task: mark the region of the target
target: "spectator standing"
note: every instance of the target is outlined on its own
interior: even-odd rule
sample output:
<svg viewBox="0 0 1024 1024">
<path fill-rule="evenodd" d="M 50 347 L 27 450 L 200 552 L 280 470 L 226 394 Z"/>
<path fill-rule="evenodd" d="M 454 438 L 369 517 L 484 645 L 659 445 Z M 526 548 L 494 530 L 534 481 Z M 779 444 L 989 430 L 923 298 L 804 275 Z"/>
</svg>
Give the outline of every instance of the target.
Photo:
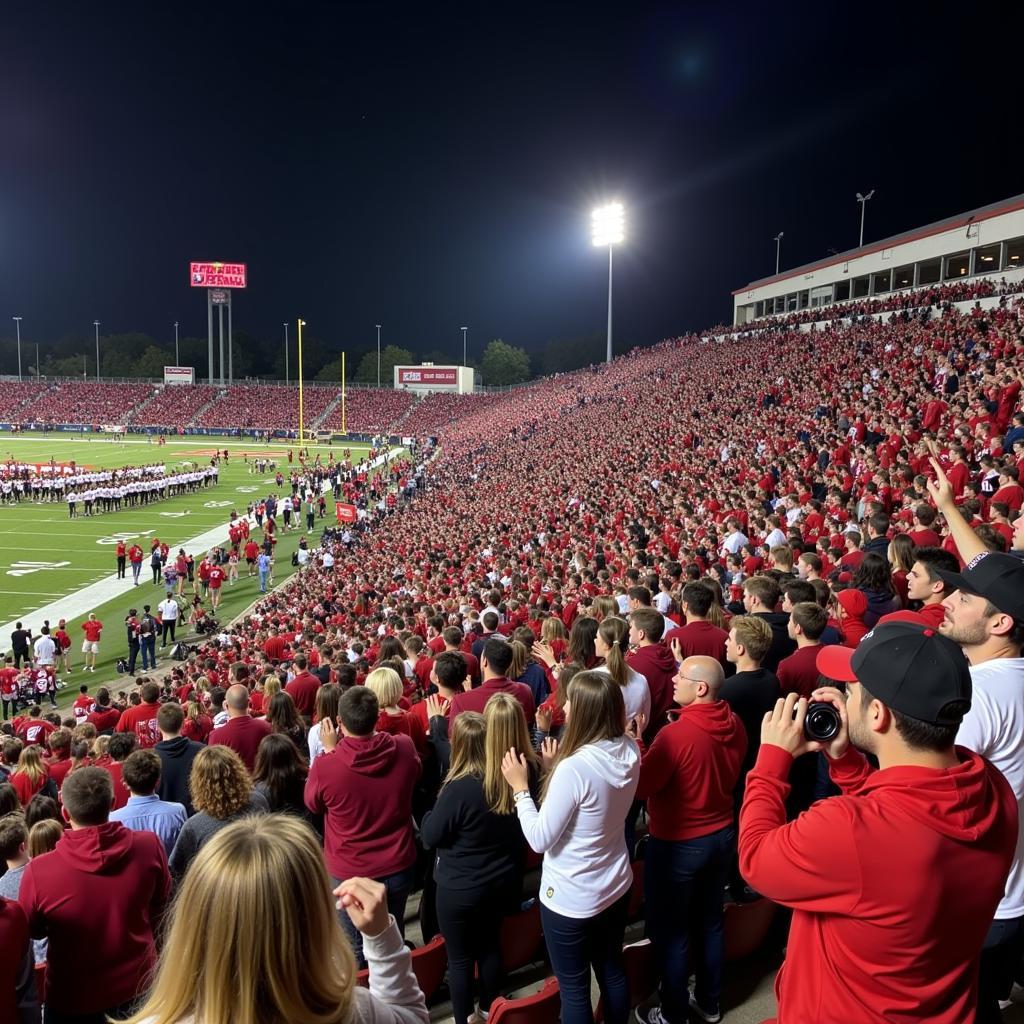
<svg viewBox="0 0 1024 1024">
<path fill-rule="evenodd" d="M 754 890 L 794 910 L 784 966 L 776 983 L 780 1019 L 872 1024 L 899 1016 L 905 1021 L 956 1024 L 971 1020 L 976 1007 L 978 958 L 1013 860 L 1017 837 L 1017 805 L 1011 788 L 996 767 L 953 742 L 972 695 L 970 669 L 958 646 L 926 627 L 900 621 L 879 625 L 855 651 L 834 644 L 819 651 L 819 669 L 826 677 L 848 683 L 849 697 L 830 687 L 816 691 L 812 698 L 831 702 L 840 714 L 840 732 L 826 746 L 805 738 L 806 702 L 790 693 L 764 721 L 757 764 L 748 777 L 740 822 L 740 869 Z M 815 804 L 791 823 L 786 823 L 787 778 L 795 756 L 822 749 L 828 755 L 832 779 L 844 794 Z M 861 750 L 874 754 L 880 767 L 873 771 Z"/>
<path fill-rule="evenodd" d="M 33 969 L 33 959 L 28 924 L 23 910 L 17 902 L 0 897 L 0 946 L 6 954 L 0 960 L 0 1019 L 27 1024 L 38 1024 L 41 1018 L 36 982 Z"/>
<path fill-rule="evenodd" d="M 110 776 L 100 768 L 86 766 L 68 775 L 62 790 L 64 814 L 71 826 L 53 852 L 31 859 L 22 878 L 19 901 L 27 916 L 32 935 L 49 939 L 45 999 L 48 1017 L 101 1022 L 106 1016 L 123 1016 L 146 984 L 156 959 L 154 936 L 171 892 L 164 846 L 152 832 L 133 832 L 108 819 L 113 798 Z"/>
<path fill-rule="evenodd" d="M 827 612 L 814 601 L 802 601 L 796 603 L 789 614 L 788 633 L 797 646 L 796 651 L 780 661 L 776 674 L 782 695 L 793 691 L 806 698 L 818 687 L 819 676 L 816 661 L 822 635 L 828 623 Z"/>
<path fill-rule="evenodd" d="M 482 713 L 489 699 L 494 693 L 505 692 L 516 698 L 523 707 L 528 723 L 533 724 L 535 711 L 532 693 L 527 685 L 509 680 L 505 675 L 512 663 L 513 653 L 510 644 L 502 637 L 495 635 L 487 638 L 481 650 L 480 661 L 483 677 L 481 686 L 455 695 L 451 700 L 448 713 L 450 721 L 463 711 L 470 710 Z"/>
<path fill-rule="evenodd" d="M 516 810 L 526 841 L 535 852 L 545 853 L 540 890 L 541 913 L 548 952 L 561 988 L 563 1024 L 584 1024 L 593 1020 L 589 974 L 593 967 L 604 1002 L 605 1019 L 612 1024 L 624 1024 L 629 1014 L 629 991 L 623 968 L 622 948 L 632 876 L 625 840 L 625 822 L 636 792 L 641 761 L 635 741 L 625 735 L 625 712 L 622 689 L 604 672 L 581 672 L 571 680 L 566 697 L 566 727 L 560 742 L 549 743 L 550 769 L 539 810 L 530 792 L 528 766 L 523 754 L 512 749 L 506 753 L 501 770 L 514 795 Z"/>
<path fill-rule="evenodd" d="M 11 635 L 11 643 L 14 660 L 14 667 L 19 670 L 23 660 L 27 665 L 31 660 L 30 652 L 31 630 L 23 628 L 23 624 L 19 621 Z"/>
<path fill-rule="evenodd" d="M 262 1020 L 305 1022 L 325 1019 L 383 1024 L 428 1024 L 429 1015 L 395 920 L 388 914 L 384 886 L 364 878 L 346 879 L 333 894 L 360 931 L 373 978 L 372 991 L 355 985 L 355 963 L 330 905 L 330 889 L 320 850 L 307 827 L 285 815 L 251 817 L 225 827 L 198 855 L 173 907 L 159 966 L 152 987 L 131 1023 L 201 1020 L 205 1024 L 255 1024 Z"/>
<path fill-rule="evenodd" d="M 660 984 L 661 1004 L 642 1015 L 647 1024 L 674 1024 L 685 1020 L 691 1006 L 703 1020 L 719 1020 L 724 950 L 723 895 L 736 844 L 733 797 L 747 745 L 745 726 L 720 695 L 725 675 L 717 657 L 699 656 L 684 659 L 675 678 L 674 700 L 682 709 L 677 719 L 660 731 L 642 761 L 637 796 L 648 801 L 650 832 L 645 861 L 647 932 L 653 943 Z M 689 994 L 689 934 L 695 926 L 701 941 L 701 960 L 696 966 L 696 986 Z"/>
<path fill-rule="evenodd" d="M 50 635 L 49 625 L 43 625 L 40 636 L 34 642 L 34 660 L 37 668 L 47 668 L 54 671 L 57 655 L 57 645 Z"/>
<path fill-rule="evenodd" d="M 158 683 L 147 679 L 140 688 L 141 703 L 128 708 L 121 714 L 116 727 L 116 732 L 133 734 L 139 747 L 144 749 L 153 747 L 161 740 L 156 719 L 159 711 L 160 687 Z"/>
<path fill-rule="evenodd" d="M 123 780 L 131 795 L 125 807 L 110 812 L 110 820 L 119 822 L 134 831 L 147 831 L 155 833 L 164 845 L 166 854 L 170 854 L 187 817 L 184 805 L 163 800 L 155 793 L 160 780 L 160 756 L 154 750 L 137 750 L 128 756 L 124 763 L 122 773 Z"/>
<path fill-rule="evenodd" d="M 315 711 L 316 696 L 322 681 L 308 670 L 308 661 L 306 655 L 299 652 L 292 661 L 297 673 L 285 687 L 285 692 L 289 694 L 294 702 L 297 711 L 309 721 Z"/>
<path fill-rule="evenodd" d="M 709 621 L 708 616 L 715 602 L 715 595 L 709 587 L 699 582 L 687 583 L 682 592 L 682 608 L 686 622 L 684 626 L 671 629 L 662 638 L 670 650 L 677 641 L 679 645 L 679 656 L 686 658 L 700 655 L 709 656 L 718 660 L 723 667 L 727 664 L 725 650 L 728 633 Z"/>
<path fill-rule="evenodd" d="M 161 760 L 161 767 L 157 793 L 161 800 L 183 804 L 189 817 L 194 813 L 188 783 L 192 765 L 199 752 L 205 748 L 203 744 L 189 739 L 181 735 L 184 718 L 184 712 L 180 705 L 168 702 L 160 707 L 157 717 L 157 724 L 162 738 L 153 748 Z"/>
<path fill-rule="evenodd" d="M 1008 555 L 987 552 L 973 556 L 962 573 L 938 570 L 946 589 L 953 592 L 944 600 L 945 620 L 941 627 L 942 635 L 959 644 L 970 664 L 973 698 L 957 737 L 960 744 L 985 758 L 1003 774 L 1017 798 L 1019 816 L 1016 852 L 1003 895 L 985 941 L 981 959 L 978 1024 L 1001 1021 L 1000 1000 L 1008 999 L 1024 947 L 1024 657 L 1024 563 Z"/>
<path fill-rule="evenodd" d="M 143 671 L 156 669 L 155 646 L 156 637 L 159 627 L 156 619 L 151 613 L 151 606 L 147 604 L 143 606 L 143 614 L 139 622 L 139 644 L 142 657 L 142 665 Z"/>
<path fill-rule="evenodd" d="M 937 546 L 914 548 L 914 561 L 907 573 L 907 596 L 910 601 L 919 602 L 916 612 L 933 628 L 940 629 L 946 615 L 942 604 L 949 594 L 939 571 L 957 573 L 961 565 L 955 555 Z"/>
<path fill-rule="evenodd" d="M 234 684 L 226 690 L 225 701 L 228 718 L 225 724 L 211 731 L 208 741 L 209 746 L 222 745 L 230 748 L 238 754 L 250 774 L 254 768 L 258 749 L 263 738 L 272 732 L 272 726 L 265 720 L 253 718 L 250 713 L 250 698 L 247 686 L 240 684 Z"/>
<path fill-rule="evenodd" d="M 197 813 L 188 819 L 182 828 L 168 861 L 169 867 L 175 878 L 182 878 L 192 861 L 205 844 L 219 831 L 236 820 L 247 815 L 267 813 L 269 808 L 265 798 L 254 790 L 250 776 L 238 755 L 226 746 L 210 746 L 201 751 L 194 760 L 189 779 L 189 787 Z"/>
<path fill-rule="evenodd" d="M 770 671 L 775 672 L 780 661 L 796 650 L 796 643 L 788 636 L 788 614 L 775 611 L 781 599 L 781 589 L 771 577 L 758 575 L 743 581 L 743 604 L 746 613 L 763 619 L 772 630 L 773 638 L 772 645 L 762 664 Z"/>
<path fill-rule="evenodd" d="M 389 909 L 403 932 L 405 905 L 414 883 L 417 854 L 412 829 L 412 793 L 420 772 L 420 760 L 409 737 L 375 732 L 379 711 L 378 699 L 366 687 L 354 687 L 342 695 L 339 704 L 340 735 L 324 721 L 320 734 L 326 753 L 312 764 L 305 790 L 305 804 L 313 814 L 324 814 L 325 860 L 334 880 L 357 876 L 371 877 L 385 885 Z M 360 965 L 364 961 L 358 929 L 343 907 L 339 913 Z"/>
<path fill-rule="evenodd" d="M 662 641 L 664 626 L 663 616 L 656 609 L 641 607 L 629 614 L 630 627 L 629 640 L 632 649 L 627 658 L 627 665 L 646 679 L 651 697 L 651 706 L 649 722 L 643 733 L 646 742 L 651 743 L 657 731 L 667 723 L 667 713 L 673 702 L 673 679 L 678 667 L 673 654 Z"/>
</svg>

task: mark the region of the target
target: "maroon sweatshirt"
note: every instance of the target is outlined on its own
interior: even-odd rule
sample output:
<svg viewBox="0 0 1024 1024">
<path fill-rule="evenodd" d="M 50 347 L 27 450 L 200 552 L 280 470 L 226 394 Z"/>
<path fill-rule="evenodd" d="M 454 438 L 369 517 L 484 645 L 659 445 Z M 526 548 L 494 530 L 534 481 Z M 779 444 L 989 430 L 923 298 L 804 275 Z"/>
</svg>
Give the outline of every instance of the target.
<svg viewBox="0 0 1024 1024">
<path fill-rule="evenodd" d="M 307 671 L 295 676 L 285 687 L 285 690 L 292 698 L 299 713 L 311 719 L 315 710 L 316 696 L 319 689 L 322 684 L 320 678 Z"/>
<path fill-rule="evenodd" d="M 528 724 L 534 723 L 535 711 L 533 693 L 526 684 L 508 680 L 503 677 L 496 677 L 486 681 L 479 687 L 456 694 L 451 700 L 448 713 L 449 721 L 453 722 L 459 713 L 466 711 L 473 711 L 482 713 L 490 697 L 499 692 L 508 693 L 517 699 L 523 707 Z"/>
<path fill-rule="evenodd" d="M 746 729 L 724 699 L 710 703 L 692 703 L 682 708 L 676 721 L 661 730 L 643 757 L 637 799 L 647 799 L 651 837 L 661 840 L 680 841 L 712 834 L 732 824 L 734 819 L 734 791 L 747 746 Z"/>
<path fill-rule="evenodd" d="M 238 753 L 250 773 L 253 771 L 258 748 L 263 738 L 272 732 L 272 728 L 265 720 L 252 718 L 249 714 L 229 719 L 224 725 L 212 731 L 208 739 L 208 745 L 225 745 Z"/>
<path fill-rule="evenodd" d="M 782 696 L 794 692 L 807 699 L 818 686 L 819 674 L 816 663 L 818 654 L 821 649 L 820 643 L 800 648 L 780 661 L 776 670 Z"/>
<path fill-rule="evenodd" d="M 316 758 L 310 770 L 305 787 L 305 805 L 314 814 L 324 814 L 325 858 L 330 873 L 338 879 L 360 876 L 379 879 L 404 870 L 414 863 L 417 856 L 412 827 L 412 793 L 422 767 L 413 742 L 408 736 L 374 733 L 367 737 L 343 737 L 334 751 Z"/>
<path fill-rule="evenodd" d="M 19 1020 L 19 1001 L 18 984 L 25 958 L 29 953 L 29 931 L 25 916 L 18 902 L 0 898 L 0 950 L 4 951 L 0 959 L 0 1020 L 13 1022 Z"/>
<path fill-rule="evenodd" d="M 651 696 L 651 717 L 649 725 L 644 734 L 645 743 L 651 743 L 655 734 L 666 724 L 666 713 L 673 705 L 673 678 L 677 670 L 675 659 L 668 647 L 661 642 L 638 648 L 627 656 L 627 664 L 635 671 L 643 675 L 647 680 Z"/>
<path fill-rule="evenodd" d="M 669 631 L 663 638 L 663 642 L 670 651 L 673 640 L 678 640 L 684 658 L 695 656 L 707 656 L 718 660 L 724 667 L 726 663 L 725 648 L 729 633 L 708 621 L 695 621 Z"/>
<path fill-rule="evenodd" d="M 157 958 L 153 936 L 170 895 L 171 886 L 164 846 L 153 832 L 131 831 L 116 821 L 65 832 L 53 851 L 30 860 L 23 875 L 18 899 L 28 918 L 33 938 L 49 938 L 45 1001 L 53 1010 L 81 1014 L 100 1012 L 131 1000 L 141 991 Z"/>
</svg>

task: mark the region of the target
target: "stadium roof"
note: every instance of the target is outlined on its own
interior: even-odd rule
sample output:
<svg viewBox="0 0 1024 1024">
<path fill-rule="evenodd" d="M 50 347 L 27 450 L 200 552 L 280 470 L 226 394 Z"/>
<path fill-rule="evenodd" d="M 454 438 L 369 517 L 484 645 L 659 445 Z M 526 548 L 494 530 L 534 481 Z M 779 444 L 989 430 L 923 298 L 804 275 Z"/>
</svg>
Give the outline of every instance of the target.
<svg viewBox="0 0 1024 1024">
<path fill-rule="evenodd" d="M 901 244 L 918 240 L 960 227 L 965 227 L 971 222 L 1018 211 L 1024 208 L 1024 194 L 938 221 L 928 225 L 899 234 L 810 263 L 789 269 L 785 272 L 759 279 L 733 291 L 734 296 L 741 293 L 779 281 L 783 281 L 813 271 L 844 263 L 855 257 L 865 256 Z"/>
</svg>

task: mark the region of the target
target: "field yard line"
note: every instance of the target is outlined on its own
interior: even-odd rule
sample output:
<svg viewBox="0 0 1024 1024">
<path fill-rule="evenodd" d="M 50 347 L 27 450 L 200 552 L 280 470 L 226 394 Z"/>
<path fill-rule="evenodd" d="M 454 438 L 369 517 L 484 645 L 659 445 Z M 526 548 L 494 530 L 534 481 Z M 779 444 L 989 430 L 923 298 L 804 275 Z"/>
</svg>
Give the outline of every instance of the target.
<svg viewBox="0 0 1024 1024">
<path fill-rule="evenodd" d="M 44 619 L 54 623 L 61 618 L 70 620 L 82 617 L 93 609 L 119 596 L 124 596 L 127 601 L 131 601 L 134 592 L 160 595 L 164 590 L 144 584 L 137 588 L 131 585 L 130 580 L 120 580 L 115 573 L 38 609 L 20 614 L 17 619 L 0 626 L 0 637 L 8 637 L 20 621 L 32 620 L 29 624 L 36 629 L 40 628 Z M 220 525 L 187 541 L 175 544 L 174 547 L 183 547 L 192 554 L 204 552 L 226 539 L 227 523 L 225 519 Z M 394 447 L 386 456 L 380 456 L 371 463 L 371 468 L 376 468 L 386 459 L 397 457 L 403 449 Z M 143 579 L 150 579 L 148 560 L 143 563 Z M 324 481 L 324 491 L 329 491 L 329 481 Z M 253 517 L 245 517 L 253 524 Z"/>
</svg>

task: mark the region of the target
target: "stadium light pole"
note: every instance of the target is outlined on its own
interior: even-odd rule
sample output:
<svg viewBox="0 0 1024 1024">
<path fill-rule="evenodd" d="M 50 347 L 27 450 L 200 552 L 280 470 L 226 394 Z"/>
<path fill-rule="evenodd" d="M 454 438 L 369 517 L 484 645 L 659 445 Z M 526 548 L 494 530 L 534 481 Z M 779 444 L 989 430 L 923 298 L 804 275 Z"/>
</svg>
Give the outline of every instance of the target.
<svg viewBox="0 0 1024 1024">
<path fill-rule="evenodd" d="M 179 352 L 179 322 L 175 321 L 173 326 L 175 331 L 175 364 L 176 366 L 180 365 Z"/>
<path fill-rule="evenodd" d="M 463 336 L 463 366 L 467 366 L 467 337 L 468 327 L 464 326 L 461 329 Z"/>
<path fill-rule="evenodd" d="M 17 347 L 18 363 L 18 379 L 20 383 L 22 380 L 21 350 L 20 327 L 20 323 L 23 317 L 17 316 L 12 317 L 16 324 Z"/>
<path fill-rule="evenodd" d="M 304 417 L 303 394 L 303 370 L 302 347 L 302 328 L 307 325 L 305 321 L 300 318 L 297 321 L 297 328 L 298 374 L 299 396 L 299 444 L 302 445 L 304 437 Z"/>
<path fill-rule="evenodd" d="M 382 325 L 376 323 L 377 341 L 377 387 L 380 388 L 381 384 L 381 336 L 380 334 Z"/>
<path fill-rule="evenodd" d="M 872 198 L 876 190 L 873 189 L 864 196 L 860 192 L 856 193 L 856 199 L 861 205 L 861 212 L 860 231 L 859 246 L 862 247 L 864 243 L 864 230 L 865 218 L 866 202 Z"/>
<path fill-rule="evenodd" d="M 99 343 L 99 331 L 100 321 L 94 320 L 96 350 L 97 368 L 97 372 L 96 376 L 98 382 L 100 378 L 100 366 Z"/>
<path fill-rule="evenodd" d="M 778 276 L 780 268 L 780 259 L 781 241 L 784 236 L 784 232 L 780 231 L 774 238 L 777 247 L 775 273 Z"/>
<path fill-rule="evenodd" d="M 613 245 L 622 243 L 624 239 L 624 210 L 621 202 L 613 202 L 592 210 L 592 244 L 596 247 L 608 247 L 608 305 L 606 362 L 610 363 L 612 359 L 612 292 L 613 270 Z"/>
<path fill-rule="evenodd" d="M 288 335 L 289 323 L 283 323 L 284 333 L 284 350 L 285 358 L 286 380 L 286 385 L 290 384 L 289 357 L 289 348 Z"/>
</svg>

